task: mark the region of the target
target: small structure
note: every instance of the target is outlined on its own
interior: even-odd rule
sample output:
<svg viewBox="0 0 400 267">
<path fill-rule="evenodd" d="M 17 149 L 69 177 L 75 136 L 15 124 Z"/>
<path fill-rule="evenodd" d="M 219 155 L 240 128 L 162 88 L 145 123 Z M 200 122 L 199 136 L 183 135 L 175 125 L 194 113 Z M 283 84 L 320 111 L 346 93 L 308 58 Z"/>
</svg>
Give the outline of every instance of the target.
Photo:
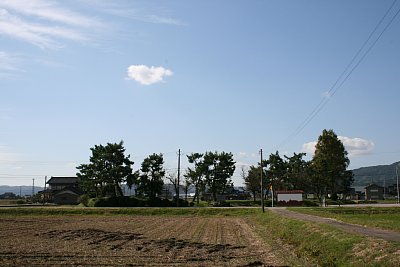
<svg viewBox="0 0 400 267">
<path fill-rule="evenodd" d="M 46 183 L 50 186 L 46 191 L 43 191 L 44 195 L 46 201 L 52 202 L 56 204 L 79 204 L 79 198 L 84 192 L 79 188 L 78 179 L 77 177 L 54 177 L 52 176 L 50 180 Z"/>
<path fill-rule="evenodd" d="M 299 206 L 303 204 L 303 193 L 305 193 L 301 190 L 288 190 L 284 191 L 276 191 L 277 199 L 278 204 L 286 206 L 286 205 L 293 206 Z"/>
<path fill-rule="evenodd" d="M 276 191 L 277 197 L 277 201 L 286 201 L 284 202 L 293 201 L 303 201 L 303 191 L 301 190 L 289 190 L 285 191 Z"/>
<path fill-rule="evenodd" d="M 365 187 L 365 199 L 368 200 L 383 200 L 384 198 L 383 193 L 384 195 L 384 189 L 383 187 L 376 184 L 371 184 Z"/>
</svg>

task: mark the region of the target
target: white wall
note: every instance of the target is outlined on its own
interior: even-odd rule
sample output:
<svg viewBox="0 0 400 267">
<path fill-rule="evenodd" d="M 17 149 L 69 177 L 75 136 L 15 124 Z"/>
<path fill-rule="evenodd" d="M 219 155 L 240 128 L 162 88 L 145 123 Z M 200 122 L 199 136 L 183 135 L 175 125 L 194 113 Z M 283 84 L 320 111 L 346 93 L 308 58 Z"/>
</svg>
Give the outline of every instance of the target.
<svg viewBox="0 0 400 267">
<path fill-rule="evenodd" d="M 279 193 L 277 196 L 278 200 L 278 202 L 281 201 L 289 201 L 291 200 L 300 201 L 304 200 L 302 199 L 302 195 L 301 193 L 289 194 L 283 194 Z"/>
</svg>

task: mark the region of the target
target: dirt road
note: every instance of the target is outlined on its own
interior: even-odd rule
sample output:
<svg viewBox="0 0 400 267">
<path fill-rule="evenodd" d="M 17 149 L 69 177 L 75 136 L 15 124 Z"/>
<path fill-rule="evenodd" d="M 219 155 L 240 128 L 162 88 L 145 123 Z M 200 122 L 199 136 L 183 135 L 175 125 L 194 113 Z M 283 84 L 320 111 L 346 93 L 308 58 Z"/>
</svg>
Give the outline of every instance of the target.
<svg viewBox="0 0 400 267">
<path fill-rule="evenodd" d="M 373 228 L 363 226 L 359 225 L 342 222 L 335 219 L 322 217 L 300 213 L 288 210 L 284 208 L 270 208 L 270 210 L 280 215 L 296 219 L 308 221 L 312 222 L 323 223 L 329 224 L 344 230 L 350 233 L 354 233 L 367 236 L 379 238 L 389 241 L 395 241 L 400 242 L 400 233 L 392 231 Z"/>
</svg>

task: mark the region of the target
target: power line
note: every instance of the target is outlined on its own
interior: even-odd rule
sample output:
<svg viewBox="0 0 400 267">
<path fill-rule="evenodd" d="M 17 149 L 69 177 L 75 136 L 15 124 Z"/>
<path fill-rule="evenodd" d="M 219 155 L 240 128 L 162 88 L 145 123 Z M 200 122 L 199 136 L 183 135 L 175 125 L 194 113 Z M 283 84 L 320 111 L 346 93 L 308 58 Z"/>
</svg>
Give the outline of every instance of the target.
<svg viewBox="0 0 400 267">
<path fill-rule="evenodd" d="M 397 11 L 392 17 L 373 42 L 369 46 L 365 51 L 365 49 L 370 41 L 389 14 L 398 0 L 394 0 L 388 9 L 369 35 L 365 42 L 362 45 L 353 57 L 344 70 L 335 81 L 327 93 L 315 107 L 311 112 L 299 125 L 293 132 L 278 145 L 278 148 L 284 146 L 288 143 L 295 137 L 302 132 L 302 131 L 320 112 L 343 85 L 348 79 L 354 71 L 361 63 L 380 39 L 384 33 L 389 27 L 393 22 L 400 12 L 400 7 Z M 365 52 L 359 57 L 363 49 Z M 357 58 L 359 58 L 357 62 L 356 61 Z"/>
</svg>

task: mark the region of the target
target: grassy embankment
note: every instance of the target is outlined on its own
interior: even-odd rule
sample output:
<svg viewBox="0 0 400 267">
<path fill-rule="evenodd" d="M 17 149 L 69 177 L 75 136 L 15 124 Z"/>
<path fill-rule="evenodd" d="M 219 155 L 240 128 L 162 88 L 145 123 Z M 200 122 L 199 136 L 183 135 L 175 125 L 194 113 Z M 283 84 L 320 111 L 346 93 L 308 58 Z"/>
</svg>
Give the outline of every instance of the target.
<svg viewBox="0 0 400 267">
<path fill-rule="evenodd" d="M 329 207 L 327 208 L 288 208 L 291 210 L 298 212 L 314 215 L 325 217 L 332 218 L 348 223 L 357 224 L 369 227 L 374 227 L 383 229 L 396 231 L 400 232 L 400 207 L 392 207 L 388 208 L 380 207 L 362 207 L 364 208 L 356 207 Z"/>
<path fill-rule="evenodd" d="M 275 248 L 275 252 L 287 261 L 288 265 L 310 265 L 333 266 L 400 266 L 400 243 L 386 241 L 349 234 L 329 225 L 307 222 L 285 218 L 268 211 L 261 213 L 260 209 L 224 208 L 106 208 L 82 208 L 36 207 L 34 208 L 0 208 L 0 217 L 19 216 L 77 216 L 81 215 L 92 216 L 115 216 L 119 215 L 130 216 L 225 216 L 240 217 L 247 221 L 261 238 Z"/>
</svg>

